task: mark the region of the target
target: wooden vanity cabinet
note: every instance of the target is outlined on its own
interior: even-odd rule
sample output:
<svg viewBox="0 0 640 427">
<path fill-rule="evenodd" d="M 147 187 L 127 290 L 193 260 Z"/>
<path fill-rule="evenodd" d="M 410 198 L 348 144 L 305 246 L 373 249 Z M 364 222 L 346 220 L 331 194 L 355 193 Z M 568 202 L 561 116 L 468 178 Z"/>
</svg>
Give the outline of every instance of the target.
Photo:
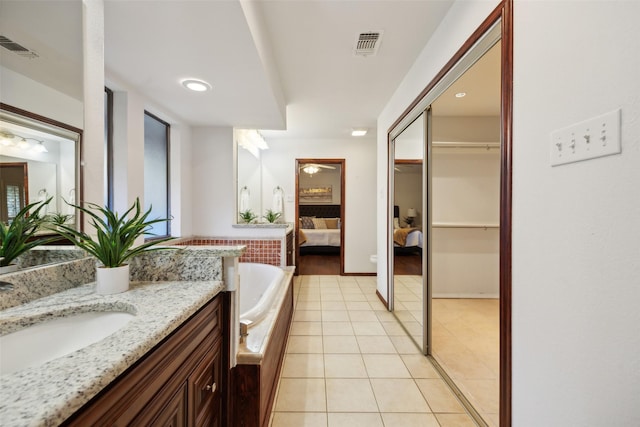
<svg viewBox="0 0 640 427">
<path fill-rule="evenodd" d="M 196 313 L 65 422 L 69 426 L 123 426 L 127 425 L 142 426 L 221 426 L 223 417 L 223 392 L 226 388 L 225 348 L 223 333 L 227 326 L 223 313 L 227 296 L 220 294 Z"/>
</svg>

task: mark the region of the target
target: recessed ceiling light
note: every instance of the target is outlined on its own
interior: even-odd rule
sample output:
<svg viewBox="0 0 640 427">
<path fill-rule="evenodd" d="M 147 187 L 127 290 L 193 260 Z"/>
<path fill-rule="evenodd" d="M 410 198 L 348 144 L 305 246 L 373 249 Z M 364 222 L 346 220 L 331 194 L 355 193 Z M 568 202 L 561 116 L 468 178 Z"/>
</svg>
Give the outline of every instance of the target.
<svg viewBox="0 0 640 427">
<path fill-rule="evenodd" d="M 466 96 L 467 95 L 466 92 L 458 92 L 460 93 L 456 93 L 455 96 L 457 98 L 462 98 Z"/>
<path fill-rule="evenodd" d="M 362 136 L 366 135 L 368 130 L 366 129 L 352 129 L 352 131 L 351 135 L 354 136 Z"/>
<path fill-rule="evenodd" d="M 194 79 L 186 79 L 181 81 L 182 85 L 186 88 L 193 91 L 202 92 L 209 90 L 213 87 L 208 83 L 202 80 Z"/>
</svg>

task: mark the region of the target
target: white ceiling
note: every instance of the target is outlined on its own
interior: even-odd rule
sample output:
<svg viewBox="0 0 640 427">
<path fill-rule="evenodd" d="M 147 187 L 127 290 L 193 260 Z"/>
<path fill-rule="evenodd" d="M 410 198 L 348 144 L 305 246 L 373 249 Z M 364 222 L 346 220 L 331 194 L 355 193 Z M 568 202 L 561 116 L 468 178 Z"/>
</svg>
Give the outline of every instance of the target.
<svg viewBox="0 0 640 427">
<path fill-rule="evenodd" d="M 352 127 L 367 127 L 374 136 L 377 117 L 452 4 L 452 0 L 177 0 L 134 1 L 105 0 L 105 66 L 108 83 L 116 89 L 131 87 L 152 101 L 150 105 L 192 125 L 228 126 L 263 129 L 266 138 L 347 138 Z M 63 64 L 81 62 L 81 44 L 78 40 L 81 1 L 0 0 L 0 11 L 3 18 L 9 17 L 7 5 L 32 7 L 1 21 L 4 27 L 8 22 L 17 31 L 31 30 L 23 40 L 36 40 L 39 27 L 52 28 L 34 46 L 43 56 L 60 59 L 59 64 L 47 64 L 48 74 L 60 77 L 59 90 L 80 98 L 82 77 L 63 68 Z M 377 55 L 368 57 L 355 56 L 352 52 L 357 33 L 382 30 L 383 35 Z M 190 77 L 202 78 L 212 84 L 214 90 L 204 93 L 192 93 L 180 86 L 179 80 Z M 1 65 L 14 69 L 2 52 Z M 34 79 L 43 78 L 42 73 L 31 72 Z M 48 18 L 54 16 L 57 24 L 47 24 Z M 29 75 L 28 67 L 23 66 L 19 72 Z M 58 22 L 66 16 L 68 25 Z"/>
</svg>

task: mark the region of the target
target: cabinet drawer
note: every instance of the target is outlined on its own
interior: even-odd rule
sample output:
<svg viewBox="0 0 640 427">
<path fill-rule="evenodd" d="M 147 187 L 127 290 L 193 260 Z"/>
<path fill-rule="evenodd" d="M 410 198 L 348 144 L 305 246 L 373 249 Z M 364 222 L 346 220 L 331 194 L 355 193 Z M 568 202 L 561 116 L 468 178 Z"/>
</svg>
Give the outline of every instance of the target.
<svg viewBox="0 0 640 427">
<path fill-rule="evenodd" d="M 222 364 L 220 340 L 218 341 L 212 350 L 206 353 L 197 366 L 189 378 L 189 390 L 191 413 L 194 414 L 194 421 L 192 425 L 197 426 L 210 426 L 219 424 L 219 416 L 221 412 Z"/>
</svg>

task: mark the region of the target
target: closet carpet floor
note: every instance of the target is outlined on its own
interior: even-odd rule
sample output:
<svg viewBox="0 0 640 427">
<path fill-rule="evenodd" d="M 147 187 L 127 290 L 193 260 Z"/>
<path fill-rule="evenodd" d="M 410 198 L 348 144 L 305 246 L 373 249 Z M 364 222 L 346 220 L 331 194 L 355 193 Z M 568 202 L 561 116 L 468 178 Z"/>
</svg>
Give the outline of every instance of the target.
<svg viewBox="0 0 640 427">
<path fill-rule="evenodd" d="M 387 311 L 376 295 L 376 278 L 357 276 L 297 276 L 294 280 L 295 311 L 270 423 L 272 427 L 306 426 L 339 427 L 410 427 L 414 426 L 441 427 L 463 427 L 476 425 L 455 396 L 428 360 L 424 357 L 391 313 Z"/>
</svg>

